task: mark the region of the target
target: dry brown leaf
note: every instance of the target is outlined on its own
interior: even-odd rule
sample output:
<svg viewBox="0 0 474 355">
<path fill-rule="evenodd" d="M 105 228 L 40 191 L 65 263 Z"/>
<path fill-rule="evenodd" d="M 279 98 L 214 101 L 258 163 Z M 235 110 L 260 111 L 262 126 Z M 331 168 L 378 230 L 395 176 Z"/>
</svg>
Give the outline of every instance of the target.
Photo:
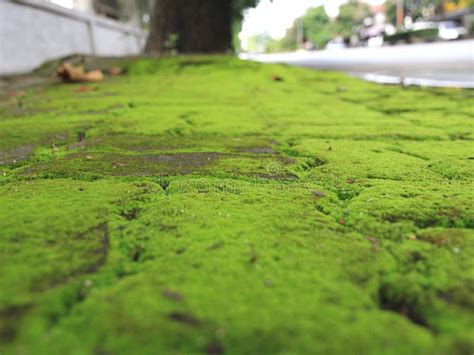
<svg viewBox="0 0 474 355">
<path fill-rule="evenodd" d="M 96 70 L 85 72 L 82 67 L 78 67 L 66 62 L 66 63 L 61 64 L 58 68 L 56 72 L 58 76 L 62 78 L 66 82 L 96 82 L 101 81 L 105 78 L 101 70 Z"/>
<path fill-rule="evenodd" d="M 79 87 L 74 91 L 78 93 L 82 92 L 86 92 L 93 91 L 97 90 L 97 87 L 87 86 L 84 85 Z"/>
<path fill-rule="evenodd" d="M 123 72 L 122 68 L 118 67 L 114 67 L 110 68 L 108 72 L 109 72 L 110 75 L 114 76 L 121 75 Z"/>
<path fill-rule="evenodd" d="M 13 98 L 17 98 L 21 97 L 26 96 L 26 92 L 24 91 L 12 91 L 8 93 L 8 97 Z"/>
</svg>

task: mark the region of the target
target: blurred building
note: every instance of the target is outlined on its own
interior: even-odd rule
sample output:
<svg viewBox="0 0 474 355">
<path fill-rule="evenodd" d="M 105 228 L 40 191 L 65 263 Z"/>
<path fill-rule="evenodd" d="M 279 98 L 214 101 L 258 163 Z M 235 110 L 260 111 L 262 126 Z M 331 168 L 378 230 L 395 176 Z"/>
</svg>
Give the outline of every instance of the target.
<svg viewBox="0 0 474 355">
<path fill-rule="evenodd" d="M 142 26 L 145 7 L 151 7 L 151 0 L 127 0 L 123 1 L 117 0 L 47 0 L 50 2 L 65 8 L 70 9 L 91 15 L 95 15 L 119 21 L 138 28 Z"/>
<path fill-rule="evenodd" d="M 0 75 L 6 75 L 26 72 L 30 71 L 48 60 L 74 54 L 79 54 L 103 56 L 122 56 L 139 54 L 143 49 L 146 39 L 146 34 L 142 26 L 150 0 L 0 0 Z"/>
<path fill-rule="evenodd" d="M 461 24 L 469 30 L 472 30 L 474 26 L 474 19 L 473 6 L 470 5 L 468 0 L 460 0 L 457 2 L 451 2 L 445 1 L 443 5 L 443 13 L 434 17 L 433 20 L 436 21 L 455 21 Z"/>
</svg>

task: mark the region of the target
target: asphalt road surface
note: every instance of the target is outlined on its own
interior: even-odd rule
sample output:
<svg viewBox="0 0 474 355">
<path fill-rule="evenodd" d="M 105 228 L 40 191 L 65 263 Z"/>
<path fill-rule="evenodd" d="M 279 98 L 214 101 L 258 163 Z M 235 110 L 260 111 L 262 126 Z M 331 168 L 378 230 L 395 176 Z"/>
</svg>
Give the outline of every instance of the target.
<svg viewBox="0 0 474 355">
<path fill-rule="evenodd" d="M 283 63 L 323 70 L 343 71 L 368 80 L 385 83 L 429 86 L 474 88 L 474 40 L 463 40 L 459 41 L 408 45 L 390 46 L 378 48 L 360 48 L 317 51 L 301 51 L 290 53 L 243 55 L 244 58 L 261 62 L 278 63 Z"/>
</svg>

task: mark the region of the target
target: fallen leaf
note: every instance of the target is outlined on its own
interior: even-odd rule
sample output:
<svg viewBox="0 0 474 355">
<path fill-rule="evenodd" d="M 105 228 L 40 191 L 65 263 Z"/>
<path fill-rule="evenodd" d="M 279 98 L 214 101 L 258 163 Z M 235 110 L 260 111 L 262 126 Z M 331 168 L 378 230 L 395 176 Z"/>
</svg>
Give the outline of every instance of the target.
<svg viewBox="0 0 474 355">
<path fill-rule="evenodd" d="M 10 98 L 14 98 L 26 96 L 26 92 L 24 91 L 12 91 L 8 93 L 8 97 Z"/>
<path fill-rule="evenodd" d="M 119 67 L 113 67 L 108 70 L 108 73 L 113 76 L 121 75 L 123 73 L 123 69 Z"/>
<path fill-rule="evenodd" d="M 75 66 L 69 63 L 65 62 L 58 67 L 56 71 L 57 75 L 62 78 L 66 82 L 96 82 L 101 81 L 105 78 L 101 70 L 95 70 L 87 72 L 86 73 L 82 67 Z"/>
<path fill-rule="evenodd" d="M 97 87 L 85 86 L 81 86 L 74 91 L 78 93 L 82 92 L 86 92 L 95 91 L 97 90 Z"/>
</svg>

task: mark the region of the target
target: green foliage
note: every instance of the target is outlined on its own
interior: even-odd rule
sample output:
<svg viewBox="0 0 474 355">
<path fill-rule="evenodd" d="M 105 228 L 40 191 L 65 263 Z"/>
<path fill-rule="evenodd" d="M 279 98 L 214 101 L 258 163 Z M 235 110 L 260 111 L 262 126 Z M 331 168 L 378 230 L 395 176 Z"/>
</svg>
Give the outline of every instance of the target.
<svg viewBox="0 0 474 355">
<path fill-rule="evenodd" d="M 308 9 L 303 17 L 304 31 L 304 38 L 314 43 L 317 47 L 322 48 L 332 39 L 338 36 L 348 38 L 352 35 L 357 34 L 363 23 L 363 20 L 371 14 L 369 6 L 367 4 L 355 1 L 351 1 L 340 6 L 340 12 L 337 18 L 333 20 L 330 19 L 322 6 Z M 297 22 L 301 19 L 297 19 L 287 33 L 283 39 L 276 44 L 276 48 L 288 50 L 293 50 L 297 48 L 296 40 Z"/>
<path fill-rule="evenodd" d="M 365 18 L 371 16 L 371 11 L 369 6 L 365 3 L 360 2 L 352 0 L 345 4 L 341 5 L 339 9 L 339 14 L 336 19 L 334 23 L 334 27 L 333 32 L 344 38 L 348 38 L 352 35 L 357 34 L 359 29 L 363 26 L 363 22 Z"/>
<path fill-rule="evenodd" d="M 242 28 L 242 24 L 244 12 L 245 9 L 249 8 L 254 7 L 258 4 L 258 0 L 232 0 L 232 19 L 233 17 L 232 26 L 232 33 L 233 35 L 232 42 L 234 50 L 238 52 L 240 49 L 240 40 L 238 36 Z"/>
<path fill-rule="evenodd" d="M 306 39 L 311 41 L 319 47 L 324 47 L 326 43 L 330 41 L 333 35 L 331 32 L 330 24 L 330 20 L 325 11 L 323 6 L 320 7 L 310 8 L 303 17 L 303 21 Z"/>
<path fill-rule="evenodd" d="M 110 77 L 98 84 L 61 84 L 35 88 L 20 96 L 3 96 L 0 101 L 0 349 L 5 354 L 316 354 L 469 354 L 474 344 L 473 260 L 474 244 L 472 141 L 473 123 L 472 92 L 463 90 L 406 88 L 373 85 L 338 73 L 309 71 L 282 65 L 264 65 L 221 56 L 134 58 L 126 63 L 127 76 Z"/>
<path fill-rule="evenodd" d="M 234 20 L 238 21 L 242 21 L 243 17 L 243 11 L 248 8 L 254 7 L 258 4 L 258 0 L 233 0 L 232 3 L 233 16 Z"/>
<path fill-rule="evenodd" d="M 275 46 L 277 49 L 286 50 L 296 50 L 298 46 L 297 45 L 297 25 L 296 20 L 291 27 L 287 30 L 286 34 L 281 40 L 277 41 L 275 42 L 277 42 Z"/>
<path fill-rule="evenodd" d="M 399 41 L 404 41 L 402 42 L 410 43 L 419 40 L 428 41 L 430 40 L 435 41 L 438 37 L 439 30 L 435 28 L 436 29 L 425 29 L 409 31 L 399 31 L 392 35 L 388 35 L 384 36 L 384 41 L 394 44 Z"/>
</svg>

